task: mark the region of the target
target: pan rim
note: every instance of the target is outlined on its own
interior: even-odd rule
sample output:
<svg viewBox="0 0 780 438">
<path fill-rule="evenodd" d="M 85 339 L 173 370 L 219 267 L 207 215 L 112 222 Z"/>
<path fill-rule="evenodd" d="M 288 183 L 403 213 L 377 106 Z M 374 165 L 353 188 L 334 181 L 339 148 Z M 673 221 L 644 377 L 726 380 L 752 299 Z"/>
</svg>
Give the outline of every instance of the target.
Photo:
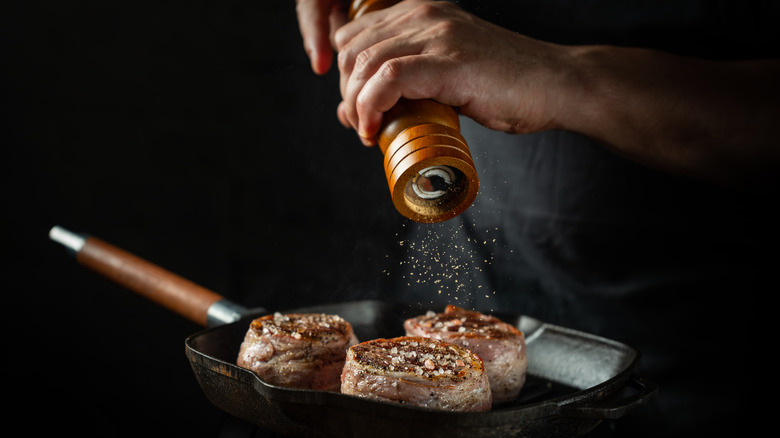
<svg viewBox="0 0 780 438">
<path fill-rule="evenodd" d="M 558 334 L 568 336 L 580 336 L 623 351 L 631 356 L 630 361 L 611 377 L 597 384 L 584 388 L 574 388 L 574 392 L 559 396 L 506 407 L 497 406 L 486 412 L 452 412 L 366 399 L 333 391 L 322 391 L 281 387 L 264 382 L 257 374 L 236 364 L 199 350 L 197 346 L 197 340 L 216 330 L 225 330 L 225 326 L 210 327 L 193 334 L 185 339 L 186 353 L 193 367 L 200 367 L 251 386 L 263 397 L 273 403 L 300 404 L 303 399 L 308 406 L 330 406 L 357 412 L 376 412 L 379 405 L 384 416 L 404 421 L 422 414 L 431 421 L 454 422 L 460 426 L 467 426 L 478 420 L 481 428 L 487 423 L 505 424 L 507 420 L 517 420 L 567 416 L 564 407 L 585 404 L 603 399 L 624 386 L 634 374 L 640 358 L 639 352 L 624 343 L 573 329 L 547 323 L 528 315 L 514 314 L 516 321 L 537 322 L 535 329 L 526 339 L 528 348 L 532 349 L 539 338 L 546 334 Z M 250 320 L 258 316 L 249 312 L 242 319 L 226 325 L 245 327 Z M 545 380 L 548 378 L 531 372 L 529 363 L 529 377 Z M 376 302 L 370 300 L 351 304 Z M 493 312 L 497 314 L 510 314 L 507 312 Z"/>
</svg>

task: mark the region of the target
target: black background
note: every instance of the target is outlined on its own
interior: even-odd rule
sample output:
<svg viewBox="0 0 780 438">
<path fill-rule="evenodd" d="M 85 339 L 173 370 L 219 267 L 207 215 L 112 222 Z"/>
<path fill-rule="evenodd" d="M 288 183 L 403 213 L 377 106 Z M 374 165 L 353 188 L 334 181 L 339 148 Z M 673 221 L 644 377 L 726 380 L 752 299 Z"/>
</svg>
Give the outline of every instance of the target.
<svg viewBox="0 0 780 438">
<path fill-rule="evenodd" d="M 387 297 L 394 288 L 386 272 L 400 260 L 399 237 L 407 223 L 392 208 L 378 150 L 361 147 L 355 134 L 339 125 L 334 112 L 339 99 L 337 73 L 315 76 L 303 51 L 292 0 L 258 1 L 96 1 L 64 2 L 39 0 L 6 2 L 0 8 L 0 143 L 2 150 L 0 181 L 3 310 L 5 399 L 13 404 L 6 417 L 37 435 L 74 432 L 82 436 L 218 436 L 226 430 L 226 417 L 209 403 L 196 383 L 184 353 L 184 339 L 203 328 L 79 266 L 64 248 L 47 238 L 54 225 L 97 236 L 246 306 L 280 310 L 315 304 Z M 735 384 L 763 390 L 766 377 L 754 369 L 755 340 L 772 331 L 743 329 L 747 313 L 734 323 L 726 313 L 709 315 L 700 331 L 728 331 L 742 342 L 726 345 L 705 360 L 717 391 L 722 361 L 755 371 Z M 737 40 L 777 49 L 761 36 L 762 26 L 735 28 L 731 23 L 689 31 L 683 19 L 678 26 L 647 33 L 632 28 L 627 43 L 641 44 L 651 38 L 685 53 L 684 34 L 692 47 L 703 41 L 716 52 Z M 522 14 L 503 18 L 524 21 L 537 36 L 548 37 L 565 28 Z M 777 288 L 771 285 L 764 290 L 733 290 L 738 302 Z M 598 29 L 613 22 L 607 9 L 604 22 L 576 22 L 579 27 Z M 720 295 L 708 300 L 732 312 L 733 303 Z M 754 399 L 733 400 L 753 412 Z M 767 244 L 775 261 L 776 246 Z"/>
<path fill-rule="evenodd" d="M 49 229 L 55 225 L 101 238 L 244 305 L 277 310 L 327 302 L 340 302 L 381 296 L 387 276 L 382 274 L 398 245 L 396 233 L 403 222 L 392 207 L 378 149 L 362 147 L 353 132 L 341 127 L 334 112 L 339 99 L 337 75 L 315 76 L 304 53 L 292 1 L 160 2 L 156 1 L 80 2 L 33 1 L 5 3 L 0 9 L 2 56 L 2 221 L 0 227 L 4 319 L 3 376 L 11 389 L 12 416 L 34 433 L 73 431 L 82 436 L 137 436 L 141 435 L 218 436 L 225 417 L 202 395 L 184 354 L 184 338 L 203 328 L 79 266 L 63 247 L 48 239 Z"/>
</svg>

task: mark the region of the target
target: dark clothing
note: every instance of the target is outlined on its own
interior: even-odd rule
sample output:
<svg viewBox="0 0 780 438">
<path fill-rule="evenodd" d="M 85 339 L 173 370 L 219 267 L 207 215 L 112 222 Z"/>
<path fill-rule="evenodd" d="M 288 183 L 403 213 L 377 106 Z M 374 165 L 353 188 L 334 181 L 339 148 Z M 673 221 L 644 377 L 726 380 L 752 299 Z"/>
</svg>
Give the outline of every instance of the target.
<svg viewBox="0 0 780 438">
<path fill-rule="evenodd" d="M 450 303 L 490 310 L 509 310 L 630 344 L 642 353 L 639 374 L 659 384 L 661 390 L 656 401 L 617 423 L 622 426 L 633 420 L 651 436 L 666 436 L 670 433 L 699 433 L 704 425 L 728 426 L 721 423 L 743 407 L 755 386 L 744 384 L 753 362 L 741 353 L 762 332 L 758 309 L 767 304 L 769 290 L 761 280 L 768 272 L 763 243 L 770 237 L 762 210 L 751 201 L 700 183 L 655 172 L 625 160 L 582 137 L 564 131 L 518 136 L 488 131 L 465 119 L 462 128 L 478 164 L 482 187 L 476 203 L 459 218 L 438 225 L 414 225 L 404 244 L 406 255 L 397 292 L 402 299 L 429 301 L 434 309 Z M 439 270 L 429 260 L 433 256 L 444 261 Z M 638 430 L 630 429 L 631 436 L 641 436 Z"/>
<path fill-rule="evenodd" d="M 744 433 L 755 415 L 748 402 L 758 389 L 749 378 L 757 372 L 754 342 L 765 336 L 763 311 L 774 288 L 768 286 L 768 274 L 777 260 L 776 216 L 772 211 L 776 196 L 739 193 L 651 170 L 620 157 L 588 139 L 572 133 L 555 131 L 528 135 L 511 135 L 488 130 L 464 118 L 462 130 L 471 148 L 480 177 L 480 193 L 474 205 L 461 216 L 444 224 L 410 226 L 403 247 L 407 257 L 399 267 L 397 294 L 403 299 L 429 301 L 434 309 L 452 303 L 484 309 L 516 311 L 549 322 L 601 335 L 633 346 L 642 353 L 639 374 L 660 385 L 656 401 L 593 433 L 629 436 L 673 436 L 711 431 Z M 686 55 L 728 59 L 777 54 L 777 33 L 766 26 L 769 5 L 739 2 L 648 2 L 589 2 L 476 2 L 473 12 L 526 35 L 568 44 L 599 43 L 657 48 Z"/>
</svg>

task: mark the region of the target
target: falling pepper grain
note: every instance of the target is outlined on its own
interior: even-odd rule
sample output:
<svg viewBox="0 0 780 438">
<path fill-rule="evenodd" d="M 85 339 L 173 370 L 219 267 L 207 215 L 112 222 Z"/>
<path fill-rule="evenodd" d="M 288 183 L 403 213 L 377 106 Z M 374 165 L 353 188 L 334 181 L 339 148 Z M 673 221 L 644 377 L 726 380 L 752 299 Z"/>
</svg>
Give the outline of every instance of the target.
<svg viewBox="0 0 780 438">
<path fill-rule="evenodd" d="M 454 301 L 467 300 L 471 297 L 476 298 L 478 290 L 484 286 L 475 274 L 483 272 L 493 263 L 492 245 L 498 245 L 498 239 L 493 237 L 498 228 L 489 229 L 479 232 L 477 227 L 472 225 L 469 232 L 478 234 L 469 236 L 462 222 L 452 221 L 416 227 L 409 233 L 399 233 L 398 247 L 402 250 L 402 259 L 397 266 L 398 272 L 392 274 L 411 281 L 405 281 L 407 286 L 430 286 L 430 296 L 443 295 Z M 488 298 L 492 295 L 480 291 L 479 296 Z"/>
</svg>

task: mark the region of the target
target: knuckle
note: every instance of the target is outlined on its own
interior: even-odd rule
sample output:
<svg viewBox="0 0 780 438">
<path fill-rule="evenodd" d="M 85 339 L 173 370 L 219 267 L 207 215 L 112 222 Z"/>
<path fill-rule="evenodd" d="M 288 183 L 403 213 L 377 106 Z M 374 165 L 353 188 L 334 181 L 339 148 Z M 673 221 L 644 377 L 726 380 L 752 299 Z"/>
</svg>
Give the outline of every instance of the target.
<svg viewBox="0 0 780 438">
<path fill-rule="evenodd" d="M 332 34 L 332 39 L 335 44 L 337 47 L 341 47 L 347 42 L 344 33 L 343 29 L 339 28 L 339 29 L 334 30 Z"/>
<path fill-rule="evenodd" d="M 354 65 L 353 70 L 356 71 L 361 72 L 369 69 L 373 59 L 373 55 L 370 49 L 366 49 L 357 54 L 354 60 Z"/>
<path fill-rule="evenodd" d="M 343 50 L 338 52 L 337 57 L 337 64 L 340 71 L 345 72 L 351 71 L 351 67 L 353 64 L 353 57 L 349 50 Z"/>
<path fill-rule="evenodd" d="M 357 97 L 355 101 L 355 114 L 361 113 L 365 113 L 371 106 L 372 97 L 367 93 L 360 93 Z"/>
<path fill-rule="evenodd" d="M 403 65 L 401 61 L 396 58 L 384 62 L 380 68 L 377 72 L 378 79 L 382 80 L 384 82 L 396 82 L 401 76 L 403 72 Z"/>
<path fill-rule="evenodd" d="M 456 23 L 450 20 L 441 20 L 432 26 L 431 30 L 441 37 L 446 37 L 452 35 L 457 35 L 458 32 Z"/>
<path fill-rule="evenodd" d="M 424 18 L 432 18 L 437 17 L 440 13 L 440 5 L 433 3 L 425 3 L 419 5 L 415 7 L 412 13 L 417 16 Z"/>
<path fill-rule="evenodd" d="M 458 8 L 454 4 L 444 1 L 439 1 L 441 2 L 425 3 L 418 5 L 413 9 L 412 14 L 425 19 L 440 19 L 449 15 Z"/>
</svg>

